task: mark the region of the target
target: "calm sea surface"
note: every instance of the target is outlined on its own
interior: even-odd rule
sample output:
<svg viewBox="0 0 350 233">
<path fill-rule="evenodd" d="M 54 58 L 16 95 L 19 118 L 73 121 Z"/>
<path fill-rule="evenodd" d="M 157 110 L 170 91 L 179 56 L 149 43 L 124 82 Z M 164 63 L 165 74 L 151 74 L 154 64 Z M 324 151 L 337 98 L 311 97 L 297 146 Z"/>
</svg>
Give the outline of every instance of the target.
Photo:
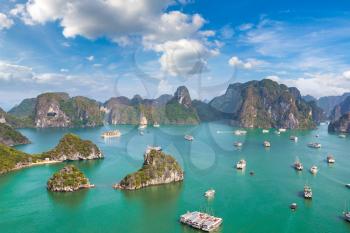
<svg viewBox="0 0 350 233">
<path fill-rule="evenodd" d="M 106 156 L 104 160 L 72 162 L 84 172 L 96 188 L 72 193 L 51 193 L 46 190 L 46 182 L 53 173 L 63 167 L 67 163 L 28 168 L 0 176 L 0 233 L 20 233 L 33 232 L 37 233 L 72 232 L 90 233 L 95 232 L 159 233 L 198 232 L 178 222 L 179 216 L 187 211 L 199 210 L 211 213 L 224 219 L 220 232 L 235 233 L 267 233 L 296 232 L 335 233 L 350 232 L 350 223 L 345 222 L 341 217 L 346 202 L 350 203 L 350 190 L 344 187 L 344 183 L 350 183 L 350 137 L 342 139 L 335 135 L 328 134 L 326 125 L 314 131 L 288 131 L 279 136 L 273 133 L 262 134 L 260 130 L 249 130 L 247 136 L 236 136 L 231 132 L 236 129 L 222 124 L 210 123 L 197 126 L 162 126 L 158 128 L 149 127 L 142 137 L 135 126 L 111 126 L 89 129 L 25 129 L 19 130 L 31 140 L 32 144 L 18 147 L 18 149 L 31 153 L 46 151 L 54 147 L 65 133 L 72 132 L 97 144 Z M 136 191 L 122 191 L 112 189 L 112 185 L 122 179 L 125 175 L 138 169 L 142 165 L 144 152 L 147 145 L 160 145 L 166 153 L 173 155 L 185 169 L 185 180 L 181 183 L 152 187 Z M 99 137 L 103 131 L 118 128 L 124 135 L 120 138 L 105 141 Z M 313 201 L 305 201 L 301 195 L 306 182 L 313 188 Z M 305 171 L 298 173 L 291 167 L 297 156 L 304 165 Z M 238 171 L 233 167 L 240 158 L 246 159 L 247 165 L 245 172 Z M 215 198 L 209 201 L 202 196 L 210 187 L 216 190 Z M 332 166 L 328 166 L 325 160 L 328 153 L 333 153 L 337 162 Z M 322 143 L 322 149 L 308 148 L 305 144 L 316 141 Z M 317 165 L 319 169 L 318 175 L 312 176 L 308 170 L 313 165 Z M 245 144 L 239 151 L 232 146 L 234 141 L 241 141 Z M 196 139 L 192 142 L 184 141 L 184 134 L 192 134 Z M 272 145 L 271 149 L 265 149 L 262 145 L 263 140 L 270 140 Z M 296 212 L 292 212 L 288 206 L 295 201 L 299 206 Z M 291 134 L 300 137 L 297 143 L 289 140 Z M 249 175 L 249 171 L 255 171 L 254 177 Z"/>
</svg>

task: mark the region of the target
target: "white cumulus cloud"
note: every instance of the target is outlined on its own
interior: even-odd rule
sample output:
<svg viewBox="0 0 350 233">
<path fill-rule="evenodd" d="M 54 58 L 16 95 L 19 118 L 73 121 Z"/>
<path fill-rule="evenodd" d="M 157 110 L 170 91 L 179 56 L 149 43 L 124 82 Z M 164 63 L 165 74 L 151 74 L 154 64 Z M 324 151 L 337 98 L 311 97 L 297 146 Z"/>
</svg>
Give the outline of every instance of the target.
<svg viewBox="0 0 350 233">
<path fill-rule="evenodd" d="M 0 13 L 0 30 L 7 29 L 9 29 L 14 23 L 12 19 L 8 18 L 8 16 L 2 13 Z"/>
</svg>

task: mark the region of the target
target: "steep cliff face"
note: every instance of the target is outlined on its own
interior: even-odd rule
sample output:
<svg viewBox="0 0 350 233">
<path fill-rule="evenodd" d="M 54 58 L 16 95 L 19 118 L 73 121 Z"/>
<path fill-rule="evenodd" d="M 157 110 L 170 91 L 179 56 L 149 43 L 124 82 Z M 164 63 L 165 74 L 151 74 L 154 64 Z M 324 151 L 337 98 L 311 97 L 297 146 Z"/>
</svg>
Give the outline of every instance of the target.
<svg viewBox="0 0 350 233">
<path fill-rule="evenodd" d="M 40 158 L 44 159 L 48 158 L 52 160 L 58 161 L 75 160 L 87 160 L 98 159 L 103 158 L 103 155 L 97 146 L 88 140 L 84 140 L 80 139 L 77 135 L 71 134 L 66 134 L 60 141 L 58 145 L 52 150 L 41 154 Z"/>
<path fill-rule="evenodd" d="M 349 133 L 350 133 L 350 112 L 343 114 L 339 119 L 331 122 L 328 127 L 328 131 L 331 132 Z"/>
<path fill-rule="evenodd" d="M 335 106 L 330 115 L 331 122 L 332 121 L 336 121 L 342 116 L 348 112 L 350 112 L 350 96 L 343 101 L 337 105 Z"/>
<path fill-rule="evenodd" d="M 163 95 L 156 99 L 143 99 L 138 95 L 134 96 L 131 100 L 126 97 L 120 97 L 112 98 L 105 103 L 104 106 L 107 116 L 108 122 L 111 124 L 138 124 L 140 120 L 141 116 L 145 116 L 149 124 L 152 124 L 156 122 L 162 124 L 197 124 L 199 121 L 196 111 L 192 106 L 192 100 L 186 87 L 179 87 L 174 96 L 168 95 Z"/>
<path fill-rule="evenodd" d="M 0 143 L 4 144 L 8 146 L 20 145 L 21 144 L 27 144 L 31 142 L 24 136 L 19 132 L 14 129 L 10 126 L 6 124 L 2 123 L 0 123 Z"/>
<path fill-rule="evenodd" d="M 281 85 L 271 80 L 263 80 L 261 81 L 252 81 L 242 84 L 238 83 L 229 86 L 228 89 L 224 95 L 213 99 L 210 103 L 211 106 L 224 113 L 228 113 L 232 114 L 232 123 L 239 126 L 253 128 L 253 127 L 266 128 L 274 127 L 275 128 L 280 128 L 280 127 L 293 129 L 300 128 L 311 128 L 315 127 L 315 122 L 313 121 L 312 108 L 307 102 L 303 100 L 299 92 L 296 88 L 289 88 L 285 85 Z"/>
<path fill-rule="evenodd" d="M 51 127 L 68 127 L 71 125 L 71 121 L 67 114 L 61 110 L 60 103 L 63 102 L 68 101 L 69 97 L 67 93 L 46 93 L 38 96 L 37 99 L 37 103 L 35 109 L 35 126 L 40 128 Z"/>
<path fill-rule="evenodd" d="M 153 185 L 165 184 L 175 182 L 182 181 L 184 178 L 184 173 L 180 166 L 174 158 L 169 155 L 164 154 L 163 152 L 154 150 L 150 150 L 149 152 L 145 153 L 143 165 L 141 169 L 134 173 L 128 175 L 117 184 L 113 187 L 120 189 L 133 190 L 142 188 Z"/>
<path fill-rule="evenodd" d="M 46 93 L 38 96 L 34 112 L 34 122 L 35 126 L 39 128 L 54 127 L 90 127 L 103 124 L 103 114 L 100 110 L 100 106 L 98 102 L 81 96 L 70 98 L 68 94 L 64 93 Z"/>
<path fill-rule="evenodd" d="M 57 172 L 48 180 L 47 185 L 47 189 L 54 192 L 73 192 L 78 190 L 81 189 L 93 187 L 90 183 L 88 178 L 85 177 L 85 176 L 79 169 L 72 165 L 68 165 L 63 168 Z"/>
</svg>

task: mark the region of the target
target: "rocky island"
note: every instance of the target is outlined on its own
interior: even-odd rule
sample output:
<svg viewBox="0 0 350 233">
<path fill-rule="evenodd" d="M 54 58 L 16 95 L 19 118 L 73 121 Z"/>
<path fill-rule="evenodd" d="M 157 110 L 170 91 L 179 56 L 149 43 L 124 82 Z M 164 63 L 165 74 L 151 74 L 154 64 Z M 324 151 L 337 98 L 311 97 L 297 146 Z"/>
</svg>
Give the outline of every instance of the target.
<svg viewBox="0 0 350 233">
<path fill-rule="evenodd" d="M 47 189 L 54 192 L 73 192 L 81 189 L 90 188 L 94 187 L 94 185 L 90 184 L 89 179 L 85 177 L 85 176 L 79 169 L 72 165 L 68 165 L 63 168 L 57 172 L 48 180 L 47 185 Z"/>
<path fill-rule="evenodd" d="M 6 145 L 0 143 L 0 174 L 3 174 L 13 170 L 17 170 L 22 168 L 40 165 L 45 164 L 57 163 L 65 161 L 80 160 L 84 160 L 99 159 L 103 158 L 103 155 L 97 146 L 90 141 L 80 139 L 77 135 L 71 134 L 66 134 L 60 141 L 58 145 L 53 149 L 47 152 L 39 154 L 31 155 L 20 151 Z"/>
<path fill-rule="evenodd" d="M 53 149 L 47 152 L 42 153 L 40 156 L 43 159 L 48 159 L 58 161 L 62 161 L 71 160 L 69 161 L 78 160 L 84 160 L 99 159 L 103 158 L 103 155 L 97 146 L 88 140 L 83 140 L 78 136 L 70 133 L 65 135 L 60 141 L 58 145 Z"/>
<path fill-rule="evenodd" d="M 339 104 L 335 106 L 330 115 L 331 121 L 328 128 L 329 132 L 331 132 L 350 133 L 350 96 L 349 95 L 344 101 Z"/>
<path fill-rule="evenodd" d="M 138 171 L 128 175 L 117 184 L 113 187 L 117 189 L 130 190 L 134 190 L 146 187 L 148 186 L 164 184 L 181 181 L 184 179 L 184 173 L 182 169 L 176 160 L 171 156 L 166 154 L 158 150 L 152 149 L 145 152 L 144 161 L 142 168 L 138 170 Z"/>
</svg>

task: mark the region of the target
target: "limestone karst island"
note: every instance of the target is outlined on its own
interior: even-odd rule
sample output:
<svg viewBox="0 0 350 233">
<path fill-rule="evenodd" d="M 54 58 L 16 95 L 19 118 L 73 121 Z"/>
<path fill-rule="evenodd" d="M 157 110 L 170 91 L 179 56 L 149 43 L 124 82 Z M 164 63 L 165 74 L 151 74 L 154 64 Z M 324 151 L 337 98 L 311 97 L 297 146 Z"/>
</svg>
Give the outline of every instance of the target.
<svg viewBox="0 0 350 233">
<path fill-rule="evenodd" d="M 350 233 L 350 84 L 350 1 L 297 1 L 257 0 L 234 1 L 184 0 L 0 0 L 0 233 L 71 233 L 193 233 L 206 232 L 229 233 Z"/>
</svg>

